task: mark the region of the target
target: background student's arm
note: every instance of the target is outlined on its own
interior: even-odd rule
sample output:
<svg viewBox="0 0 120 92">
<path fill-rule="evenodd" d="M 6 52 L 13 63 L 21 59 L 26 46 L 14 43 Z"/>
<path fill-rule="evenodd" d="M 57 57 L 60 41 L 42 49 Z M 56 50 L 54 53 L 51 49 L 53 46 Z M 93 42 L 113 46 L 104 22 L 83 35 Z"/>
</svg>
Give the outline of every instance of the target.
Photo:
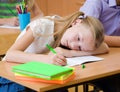
<svg viewBox="0 0 120 92">
<path fill-rule="evenodd" d="M 101 4 L 101 0 L 85 0 L 85 4 L 84 2 L 83 6 L 81 6 L 79 10 L 85 13 L 85 15 L 92 16 L 96 18 L 99 18 L 101 14 L 102 10 Z M 89 8 L 89 12 L 88 10 Z"/>
<path fill-rule="evenodd" d="M 34 17 L 30 20 L 33 20 L 39 17 L 43 17 L 44 15 L 40 8 L 39 7 L 37 3 L 38 2 L 34 2 L 34 4 L 32 8 L 31 7 L 31 12 L 32 12 Z"/>
<path fill-rule="evenodd" d="M 92 55 L 101 54 L 110 52 L 109 51 L 109 49 L 106 43 L 102 43 L 100 47 L 93 51 L 83 51 L 69 50 L 58 47 L 55 49 L 57 53 L 58 53 L 66 57 L 72 57 L 79 56 Z"/>
<path fill-rule="evenodd" d="M 114 46 L 119 47 L 120 45 L 120 36 L 105 36 L 105 40 L 104 40 L 108 45 L 109 46 Z"/>
<path fill-rule="evenodd" d="M 18 18 L 17 17 L 14 17 L 10 18 L 0 18 L 0 25 L 5 25 L 18 26 L 19 24 Z"/>
</svg>

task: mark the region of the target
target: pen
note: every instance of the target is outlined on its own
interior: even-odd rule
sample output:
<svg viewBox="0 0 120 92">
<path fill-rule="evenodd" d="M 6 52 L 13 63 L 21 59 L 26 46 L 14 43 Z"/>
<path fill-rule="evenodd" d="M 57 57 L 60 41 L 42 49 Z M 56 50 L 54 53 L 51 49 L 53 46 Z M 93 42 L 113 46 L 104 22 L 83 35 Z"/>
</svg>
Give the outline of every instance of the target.
<svg viewBox="0 0 120 92">
<path fill-rule="evenodd" d="M 85 67 L 84 63 L 83 65 L 82 63 L 82 69 L 86 68 Z"/>
<path fill-rule="evenodd" d="M 46 44 L 46 46 L 53 54 L 57 54 L 57 53 L 50 45 Z"/>
</svg>

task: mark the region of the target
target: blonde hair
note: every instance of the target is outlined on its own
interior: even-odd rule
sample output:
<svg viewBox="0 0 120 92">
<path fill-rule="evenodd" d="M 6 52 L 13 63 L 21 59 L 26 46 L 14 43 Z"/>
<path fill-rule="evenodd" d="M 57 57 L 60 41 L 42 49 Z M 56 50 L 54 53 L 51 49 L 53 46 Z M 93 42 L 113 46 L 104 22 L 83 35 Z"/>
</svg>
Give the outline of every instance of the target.
<svg viewBox="0 0 120 92">
<path fill-rule="evenodd" d="M 84 13 L 79 11 L 76 12 L 68 16 L 62 17 L 58 19 L 59 18 L 52 19 L 50 20 L 54 20 L 55 24 L 54 31 L 55 31 L 54 35 L 55 39 L 55 42 L 53 47 L 55 47 L 60 46 L 60 42 L 63 35 L 66 30 L 67 29 L 68 29 L 75 20 L 79 18 L 79 16 L 84 16 Z M 82 18 L 82 22 L 83 26 L 84 26 L 90 29 L 90 30 L 93 34 L 95 41 L 95 46 L 96 48 L 100 46 L 100 45 L 103 41 L 104 37 L 104 32 L 103 34 L 104 30 L 104 29 L 102 25 L 98 19 L 92 17 L 86 16 L 88 17 Z"/>
<path fill-rule="evenodd" d="M 84 26 L 89 29 L 90 29 L 90 30 L 92 33 L 94 37 L 95 43 L 95 47 L 98 48 L 103 41 L 104 39 L 104 30 L 103 26 L 100 21 L 96 18 L 88 16 L 85 16 L 87 17 L 82 19 L 83 21 L 82 22 L 83 26 Z"/>
<path fill-rule="evenodd" d="M 81 15 L 85 15 L 84 14 L 83 12 L 76 12 L 72 14 L 64 17 L 62 17 L 59 19 L 54 19 L 55 23 L 55 28 L 54 26 L 55 34 L 54 32 L 55 39 L 55 43 L 53 47 L 56 47 L 60 45 L 60 41 L 63 35 L 67 28 L 69 28 L 73 22 L 74 21 Z"/>
</svg>

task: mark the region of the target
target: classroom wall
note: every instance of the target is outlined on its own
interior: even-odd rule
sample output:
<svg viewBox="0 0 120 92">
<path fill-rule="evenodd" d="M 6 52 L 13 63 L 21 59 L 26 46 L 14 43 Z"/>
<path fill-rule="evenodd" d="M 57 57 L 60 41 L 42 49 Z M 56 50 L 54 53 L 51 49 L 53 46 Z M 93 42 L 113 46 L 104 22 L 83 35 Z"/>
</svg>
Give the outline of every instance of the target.
<svg viewBox="0 0 120 92">
<path fill-rule="evenodd" d="M 79 9 L 83 4 L 85 0 L 36 0 L 36 1 L 39 5 L 40 9 L 44 12 L 44 15 L 51 15 L 56 14 L 62 16 L 63 16 L 73 13 L 75 11 L 79 10 Z"/>
</svg>

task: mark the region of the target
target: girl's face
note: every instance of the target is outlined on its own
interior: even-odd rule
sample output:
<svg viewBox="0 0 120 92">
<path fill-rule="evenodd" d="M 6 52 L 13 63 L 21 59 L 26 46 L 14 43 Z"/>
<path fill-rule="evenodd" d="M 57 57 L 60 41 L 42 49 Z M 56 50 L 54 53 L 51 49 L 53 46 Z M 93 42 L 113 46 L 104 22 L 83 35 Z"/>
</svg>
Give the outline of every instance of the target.
<svg viewBox="0 0 120 92">
<path fill-rule="evenodd" d="M 77 23 L 73 23 L 72 27 L 68 28 L 64 34 L 61 40 L 61 44 L 64 46 L 69 48 L 73 50 L 90 51 L 91 51 L 95 49 L 95 42 L 92 32 L 91 33 L 90 29 L 88 29 L 83 26 L 82 26 L 80 22 L 75 22 Z"/>
</svg>

